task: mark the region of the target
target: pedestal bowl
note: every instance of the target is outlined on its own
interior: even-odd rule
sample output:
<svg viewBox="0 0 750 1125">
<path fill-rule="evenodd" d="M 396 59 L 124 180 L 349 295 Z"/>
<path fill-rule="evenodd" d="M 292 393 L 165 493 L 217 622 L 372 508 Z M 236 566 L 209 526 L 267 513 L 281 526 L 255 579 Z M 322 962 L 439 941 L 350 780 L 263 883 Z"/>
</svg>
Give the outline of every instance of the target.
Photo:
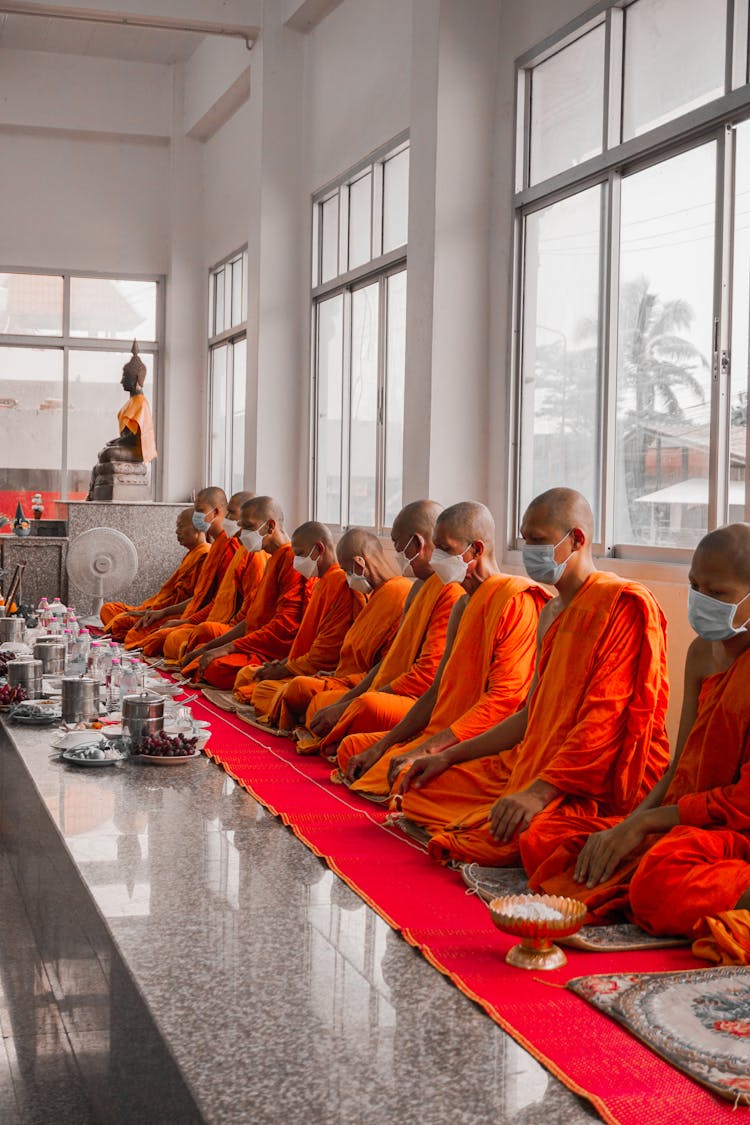
<svg viewBox="0 0 750 1125">
<path fill-rule="evenodd" d="M 506 961 L 516 967 L 534 970 L 551 970 L 561 967 L 568 962 L 564 951 L 554 944 L 554 940 L 568 937 L 579 930 L 583 924 L 586 914 L 586 905 L 571 898 L 551 895 L 521 894 L 503 896 L 490 901 L 489 908 L 494 925 L 503 932 L 521 937 L 520 944 L 513 946 L 506 956 Z"/>
</svg>

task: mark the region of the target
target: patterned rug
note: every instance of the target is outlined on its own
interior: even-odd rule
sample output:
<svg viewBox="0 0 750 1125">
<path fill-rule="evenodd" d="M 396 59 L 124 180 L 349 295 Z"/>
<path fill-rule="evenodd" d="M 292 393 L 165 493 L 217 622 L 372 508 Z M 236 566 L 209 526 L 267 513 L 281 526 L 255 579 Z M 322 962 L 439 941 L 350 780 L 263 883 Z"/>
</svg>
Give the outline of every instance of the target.
<svg viewBox="0 0 750 1125">
<path fill-rule="evenodd" d="M 620 1023 L 669 1063 L 736 1106 L 750 1106 L 750 968 L 719 967 L 711 969 L 650 974 L 618 974 L 581 977 L 568 981 L 568 987 L 599 1010 Z"/>
<path fill-rule="evenodd" d="M 689 941 L 671 937 L 654 937 L 632 923 L 618 923 L 601 926 L 585 926 L 571 937 L 561 940 L 559 944 L 592 952 L 610 953 L 667 948 L 690 945 Z M 473 891 L 487 904 L 499 896 L 530 893 L 524 868 L 502 868 L 482 867 L 476 864 L 465 864 L 461 869 L 462 877 L 468 888 Z"/>
</svg>

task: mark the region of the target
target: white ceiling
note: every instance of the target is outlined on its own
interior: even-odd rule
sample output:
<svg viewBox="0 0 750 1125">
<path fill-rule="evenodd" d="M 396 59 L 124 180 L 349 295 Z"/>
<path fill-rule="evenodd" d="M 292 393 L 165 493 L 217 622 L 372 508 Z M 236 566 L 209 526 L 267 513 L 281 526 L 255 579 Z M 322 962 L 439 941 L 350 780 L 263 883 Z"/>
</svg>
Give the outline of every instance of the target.
<svg viewBox="0 0 750 1125">
<path fill-rule="evenodd" d="M 194 32 L 115 26 L 87 21 L 69 20 L 12 13 L 0 13 L 0 48 L 40 51 L 163 64 L 170 64 L 188 60 L 205 36 Z"/>
</svg>

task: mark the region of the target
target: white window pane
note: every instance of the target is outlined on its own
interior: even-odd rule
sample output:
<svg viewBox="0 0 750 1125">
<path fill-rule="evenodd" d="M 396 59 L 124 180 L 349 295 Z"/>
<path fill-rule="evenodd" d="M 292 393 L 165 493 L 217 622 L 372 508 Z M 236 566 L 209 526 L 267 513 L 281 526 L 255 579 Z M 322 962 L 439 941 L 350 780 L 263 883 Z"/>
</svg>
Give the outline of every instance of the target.
<svg viewBox="0 0 750 1125">
<path fill-rule="evenodd" d="M 343 387 L 343 296 L 338 296 L 321 302 L 317 306 L 317 436 L 316 447 L 317 467 L 315 487 L 316 491 L 316 518 L 322 522 L 341 524 L 342 401 Z"/>
<path fill-rule="evenodd" d="M 622 209 L 615 486 L 616 539 L 619 543 L 693 547 L 707 530 L 710 429 L 710 359 L 712 343 L 716 152 L 712 142 L 622 180 Z"/>
<path fill-rule="evenodd" d="M 217 335 L 223 332 L 227 326 L 225 322 L 225 271 L 223 267 L 214 274 L 215 283 L 214 294 L 214 326 L 212 335 Z"/>
<path fill-rule="evenodd" d="M 338 274 L 338 228 L 339 222 L 338 215 L 339 199 L 338 194 L 321 204 L 322 241 L 321 282 L 329 281 Z"/>
<path fill-rule="evenodd" d="M 70 285 L 70 300 L 71 336 L 78 337 L 129 340 L 137 338 L 139 342 L 153 342 L 156 337 L 156 316 L 157 284 L 152 281 L 133 281 L 72 277 Z"/>
<path fill-rule="evenodd" d="M 245 318 L 243 310 L 242 301 L 243 286 L 242 285 L 242 257 L 232 263 L 231 269 L 232 279 L 231 310 L 231 325 L 234 326 L 243 322 Z"/>
<path fill-rule="evenodd" d="M 406 270 L 390 276 L 387 282 L 386 402 L 385 467 L 385 490 L 384 523 L 389 528 L 403 505 L 403 435 L 406 325 Z"/>
<path fill-rule="evenodd" d="M 233 345 L 233 410 L 232 433 L 232 474 L 231 491 L 235 492 L 243 489 L 244 473 L 245 439 L 246 368 L 246 359 L 247 351 L 246 340 L 242 339 Z"/>
<path fill-rule="evenodd" d="M 0 274 L 0 334 L 42 336 L 61 336 L 63 327 L 63 281 L 62 276 L 22 274 Z"/>
<path fill-rule="evenodd" d="M 92 466 L 96 463 L 99 450 L 109 441 L 119 435 L 117 414 L 128 398 L 121 385 L 122 368 L 132 357 L 128 350 L 118 354 L 89 351 L 71 351 L 69 358 L 68 417 L 68 493 L 87 493 Z M 147 369 L 144 391 L 154 414 L 153 355 L 141 353 L 140 357 Z"/>
<path fill-rule="evenodd" d="M 595 187 L 528 216 L 525 226 L 525 277 L 522 372 L 521 512 L 538 493 L 561 484 L 582 491 L 597 513 L 599 500 L 599 422 L 600 414 L 598 320 L 602 188 Z"/>
<path fill-rule="evenodd" d="M 604 58 L 605 32 L 602 24 L 534 68 L 532 75 L 530 177 L 532 183 L 539 182 L 563 170 L 574 166 L 602 151 L 604 86 Z"/>
<path fill-rule="evenodd" d="M 384 163 L 383 206 L 383 254 L 407 244 L 408 236 L 409 151 L 408 147 Z"/>
<path fill-rule="evenodd" d="M 720 522 L 745 522 L 746 449 L 750 324 L 750 122 L 745 122 L 736 128 L 735 242 L 734 240 L 730 399 L 731 405 L 729 508 L 726 518 L 720 512 Z"/>
<path fill-rule="evenodd" d="M 212 485 L 223 487 L 225 483 L 227 444 L 227 369 L 228 345 L 222 345 L 211 350 L 211 430 L 209 448 L 209 476 Z"/>
<path fill-rule="evenodd" d="M 44 496 L 46 513 L 52 515 L 51 500 L 59 498 L 62 457 L 62 437 L 63 355 L 62 350 L 0 347 L 0 505 L 0 512 L 12 519 L 19 493 L 40 491 Z M 25 515 L 31 517 L 29 498 L 23 497 Z"/>
<path fill-rule="evenodd" d="M 724 91 L 726 16 L 726 0 L 638 0 L 625 9 L 625 55 L 623 101 L 623 141 L 632 138 L 722 95 Z"/>
<path fill-rule="evenodd" d="M 378 285 L 375 283 L 355 291 L 352 295 L 351 372 L 350 431 L 349 524 L 373 527 L 376 521 L 377 406 L 378 390 Z"/>
<path fill-rule="evenodd" d="M 371 232 L 372 210 L 371 204 L 372 186 L 372 176 L 369 172 L 349 186 L 349 241 L 348 268 L 352 269 L 371 260 Z"/>
</svg>

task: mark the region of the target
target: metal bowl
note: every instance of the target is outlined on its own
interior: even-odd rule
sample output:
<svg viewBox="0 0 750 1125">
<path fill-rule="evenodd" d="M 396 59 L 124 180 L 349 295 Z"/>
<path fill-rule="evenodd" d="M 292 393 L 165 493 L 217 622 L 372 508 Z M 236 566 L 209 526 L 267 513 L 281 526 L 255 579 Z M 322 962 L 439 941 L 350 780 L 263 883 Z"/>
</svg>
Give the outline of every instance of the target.
<svg viewBox="0 0 750 1125">
<path fill-rule="evenodd" d="M 520 944 L 512 947 L 506 956 L 507 963 L 525 969 L 548 970 L 560 967 L 567 963 L 567 956 L 553 941 L 567 937 L 578 931 L 584 923 L 587 911 L 586 905 L 574 899 L 551 895 L 522 894 L 502 896 L 491 901 L 489 905 L 490 915 L 495 926 L 503 932 L 519 936 L 521 940 Z"/>
</svg>

